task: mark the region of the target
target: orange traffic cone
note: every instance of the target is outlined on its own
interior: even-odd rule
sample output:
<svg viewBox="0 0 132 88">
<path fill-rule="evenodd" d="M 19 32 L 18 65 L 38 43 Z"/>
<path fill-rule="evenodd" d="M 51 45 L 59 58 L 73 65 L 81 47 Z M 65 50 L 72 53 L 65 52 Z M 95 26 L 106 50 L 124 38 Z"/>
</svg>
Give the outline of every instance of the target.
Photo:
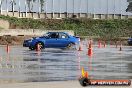
<svg viewBox="0 0 132 88">
<path fill-rule="evenodd" d="M 85 78 L 88 78 L 88 72 L 85 72 Z"/>
<path fill-rule="evenodd" d="M 80 41 L 79 48 L 78 52 L 79 51 L 84 51 L 82 49 L 82 45 Z"/>
<path fill-rule="evenodd" d="M 7 44 L 6 48 L 6 52 L 9 53 L 10 49 L 9 45 Z"/>
<path fill-rule="evenodd" d="M 89 44 L 88 52 L 88 56 L 92 56 L 93 52 L 92 51 L 92 44 Z"/>
</svg>

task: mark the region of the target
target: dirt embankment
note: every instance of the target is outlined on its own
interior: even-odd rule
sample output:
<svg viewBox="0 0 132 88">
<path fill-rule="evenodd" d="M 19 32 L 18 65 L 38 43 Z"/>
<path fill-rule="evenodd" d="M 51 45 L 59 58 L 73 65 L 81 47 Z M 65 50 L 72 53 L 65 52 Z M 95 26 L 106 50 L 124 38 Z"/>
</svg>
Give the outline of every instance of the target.
<svg viewBox="0 0 132 88">
<path fill-rule="evenodd" d="M 32 38 L 34 36 L 0 36 L 0 45 L 7 45 L 5 44 L 14 45 L 20 45 L 24 43 L 22 42 L 26 39 Z"/>
<path fill-rule="evenodd" d="M 35 36 L 0 36 L 0 45 L 7 45 L 5 44 L 14 45 L 22 45 L 24 40 L 27 39 L 29 39 L 33 37 L 37 37 Z M 115 45 L 117 43 L 119 46 L 120 44 L 120 42 L 124 45 L 127 45 L 127 40 L 126 39 L 122 39 L 122 41 L 115 41 L 116 40 L 108 41 L 104 41 L 108 44 L 110 44 Z M 92 39 L 95 41 L 98 41 L 97 37 L 96 39 Z M 102 45 L 104 43 L 103 39 L 102 41 L 101 39 Z M 84 39 L 80 38 L 82 39 L 80 40 L 86 40 Z M 90 38 L 85 38 L 88 39 Z"/>
</svg>

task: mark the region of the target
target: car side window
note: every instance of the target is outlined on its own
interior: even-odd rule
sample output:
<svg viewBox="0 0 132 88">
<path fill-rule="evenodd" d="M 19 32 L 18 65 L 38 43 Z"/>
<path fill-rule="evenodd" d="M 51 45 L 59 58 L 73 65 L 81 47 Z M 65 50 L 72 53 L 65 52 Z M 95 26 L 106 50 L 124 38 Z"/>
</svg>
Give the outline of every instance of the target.
<svg viewBox="0 0 132 88">
<path fill-rule="evenodd" d="M 67 38 L 69 38 L 67 37 L 69 36 L 64 33 L 60 33 L 60 38 L 64 38 L 62 39 Z"/>
<path fill-rule="evenodd" d="M 57 33 L 53 33 L 48 37 L 53 38 L 59 38 L 59 34 Z"/>
</svg>

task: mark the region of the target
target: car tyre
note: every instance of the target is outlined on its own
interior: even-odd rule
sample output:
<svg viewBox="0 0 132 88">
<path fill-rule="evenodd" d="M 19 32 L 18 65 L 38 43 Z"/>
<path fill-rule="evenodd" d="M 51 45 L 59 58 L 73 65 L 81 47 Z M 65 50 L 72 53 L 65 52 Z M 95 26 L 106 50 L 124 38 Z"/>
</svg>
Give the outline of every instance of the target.
<svg viewBox="0 0 132 88">
<path fill-rule="evenodd" d="M 35 46 L 35 49 L 37 49 L 37 46 L 39 43 L 40 49 L 44 49 L 44 44 L 41 42 L 37 42 Z"/>
<path fill-rule="evenodd" d="M 73 46 L 76 44 L 70 43 L 67 45 L 67 49 L 73 49 Z"/>
<path fill-rule="evenodd" d="M 35 50 L 35 48 L 33 47 L 29 47 L 30 50 Z"/>
</svg>

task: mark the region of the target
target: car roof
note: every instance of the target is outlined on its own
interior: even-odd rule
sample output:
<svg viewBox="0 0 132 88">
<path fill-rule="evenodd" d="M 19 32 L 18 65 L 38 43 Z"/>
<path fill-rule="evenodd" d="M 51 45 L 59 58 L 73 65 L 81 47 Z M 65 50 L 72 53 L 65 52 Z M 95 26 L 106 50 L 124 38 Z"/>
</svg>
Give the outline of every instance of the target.
<svg viewBox="0 0 132 88">
<path fill-rule="evenodd" d="M 47 32 L 50 33 L 67 33 L 65 32 Z"/>
</svg>

